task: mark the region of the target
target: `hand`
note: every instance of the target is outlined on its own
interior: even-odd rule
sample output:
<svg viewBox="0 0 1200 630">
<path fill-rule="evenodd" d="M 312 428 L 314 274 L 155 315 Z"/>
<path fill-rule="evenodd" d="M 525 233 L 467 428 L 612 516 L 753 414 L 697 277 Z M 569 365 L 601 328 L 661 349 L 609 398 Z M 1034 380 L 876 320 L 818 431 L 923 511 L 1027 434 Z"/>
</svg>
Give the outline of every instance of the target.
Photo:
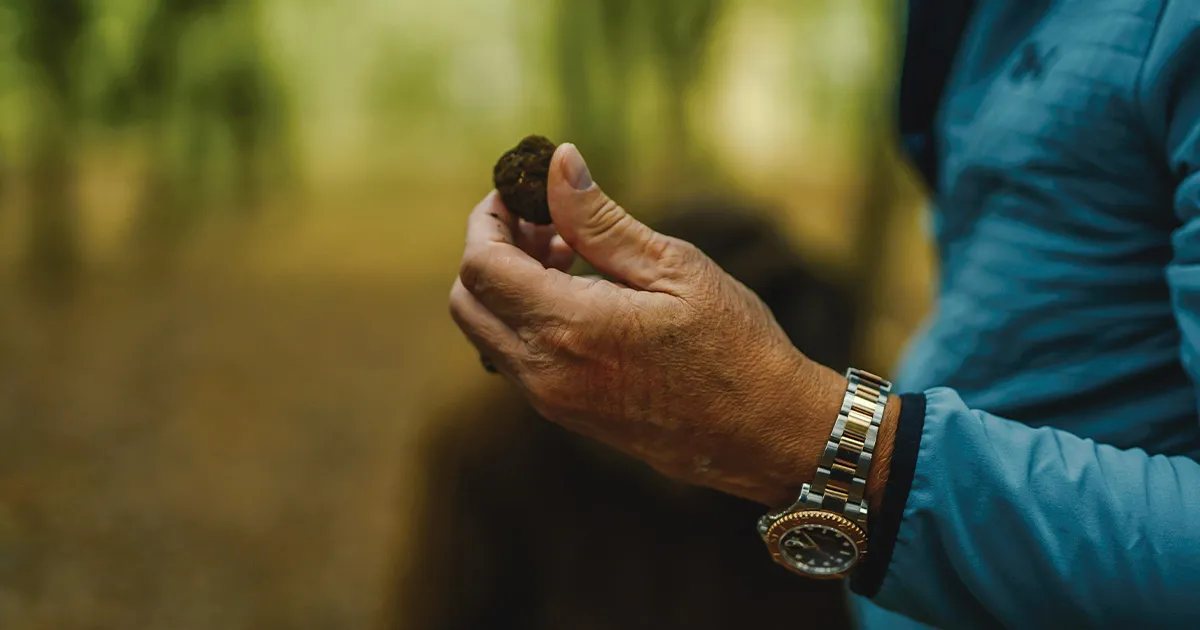
<svg viewBox="0 0 1200 630">
<path fill-rule="evenodd" d="M 516 384 L 542 416 L 639 458 L 668 476 L 774 505 L 790 502 L 803 481 L 811 478 L 841 403 L 846 381 L 838 374 L 810 361 L 794 348 L 760 299 L 689 243 L 654 232 L 613 202 L 593 182 L 575 146 L 565 143 L 554 153 L 547 196 L 557 233 L 518 221 L 492 192 L 470 214 L 464 258 L 450 298 L 452 316 L 473 344 Z M 576 252 L 615 282 L 566 274 Z"/>
</svg>

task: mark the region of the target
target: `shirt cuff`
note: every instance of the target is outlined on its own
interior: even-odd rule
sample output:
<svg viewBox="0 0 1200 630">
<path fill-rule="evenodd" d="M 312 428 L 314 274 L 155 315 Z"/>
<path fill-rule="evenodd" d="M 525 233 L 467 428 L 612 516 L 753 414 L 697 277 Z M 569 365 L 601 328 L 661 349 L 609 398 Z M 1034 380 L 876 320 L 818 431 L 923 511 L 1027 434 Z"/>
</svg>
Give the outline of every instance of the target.
<svg viewBox="0 0 1200 630">
<path fill-rule="evenodd" d="M 920 446 L 926 411 L 926 396 L 922 393 L 900 395 L 901 409 L 898 418 L 890 470 L 880 509 L 869 514 L 868 525 L 869 532 L 868 555 L 851 576 L 849 583 L 851 591 L 866 598 L 874 597 L 881 587 L 889 565 L 914 477 Z"/>
</svg>

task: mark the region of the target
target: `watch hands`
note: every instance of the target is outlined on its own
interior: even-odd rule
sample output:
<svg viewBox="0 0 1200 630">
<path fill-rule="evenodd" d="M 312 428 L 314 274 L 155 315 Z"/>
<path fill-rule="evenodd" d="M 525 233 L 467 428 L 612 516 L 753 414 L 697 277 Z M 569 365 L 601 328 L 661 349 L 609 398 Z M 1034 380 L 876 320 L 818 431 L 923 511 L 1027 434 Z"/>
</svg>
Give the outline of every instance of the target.
<svg viewBox="0 0 1200 630">
<path fill-rule="evenodd" d="M 816 548 L 818 545 L 807 533 L 801 532 L 801 535 L 809 542 L 806 543 L 797 538 L 792 538 L 783 543 L 788 546 L 798 546 L 802 548 L 809 549 Z"/>
</svg>

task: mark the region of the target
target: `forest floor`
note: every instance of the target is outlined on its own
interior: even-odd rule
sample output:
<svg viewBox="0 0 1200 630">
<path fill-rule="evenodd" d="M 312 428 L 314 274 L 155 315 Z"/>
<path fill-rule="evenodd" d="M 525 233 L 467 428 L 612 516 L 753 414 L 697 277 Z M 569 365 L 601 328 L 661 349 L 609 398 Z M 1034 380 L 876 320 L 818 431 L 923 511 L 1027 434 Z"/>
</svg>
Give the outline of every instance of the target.
<svg viewBox="0 0 1200 630">
<path fill-rule="evenodd" d="M 273 248 L 250 262 L 210 243 L 178 270 L 152 277 L 122 264 L 87 271 L 77 291 L 66 302 L 38 300 L 24 288 L 15 264 L 0 268 L 0 627 L 8 630 L 98 628 L 199 629 L 222 628 L 375 628 L 386 626 L 411 498 L 413 439 L 429 406 L 454 395 L 476 360 L 447 317 L 445 305 L 459 233 L 388 240 L 388 230 L 363 230 L 363 221 L 343 217 L 311 222 L 298 233 L 272 237 Z M 432 264 L 448 261 L 442 274 L 402 265 L 422 255 L 422 247 L 441 247 Z M 395 273 L 368 273 L 390 252 L 397 257 Z M 339 233 L 326 229 L 335 223 L 350 226 Z M 252 241 L 240 251 L 259 251 Z"/>
</svg>

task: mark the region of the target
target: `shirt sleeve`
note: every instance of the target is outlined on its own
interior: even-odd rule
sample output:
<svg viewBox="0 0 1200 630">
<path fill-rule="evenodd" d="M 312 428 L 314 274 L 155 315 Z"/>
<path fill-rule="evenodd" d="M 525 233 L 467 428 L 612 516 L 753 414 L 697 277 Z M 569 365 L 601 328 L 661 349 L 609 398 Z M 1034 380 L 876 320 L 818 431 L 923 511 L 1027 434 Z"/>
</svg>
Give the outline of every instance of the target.
<svg viewBox="0 0 1200 630">
<path fill-rule="evenodd" d="M 1048 427 L 1034 428 L 969 407 L 953 389 L 937 388 L 924 392 L 923 406 L 904 398 L 898 434 L 918 433 L 920 437 L 897 442 L 895 461 L 913 461 L 911 477 L 893 467 L 880 518 L 872 526 L 872 555 L 880 545 L 885 559 L 864 566 L 852 581 L 852 589 L 883 607 L 939 627 L 1144 627 L 1168 623 L 1193 628 L 1200 620 L 1200 464 L 1189 457 L 1153 455 L 1139 449 L 1123 450 Z M 1200 2 L 1168 2 L 1144 67 L 1140 98 L 1148 138 L 1162 149 L 1175 188 L 1174 207 L 1179 223 L 1172 240 L 1174 256 L 1166 271 L 1181 337 L 1180 360 L 1194 384 L 1200 381 L 1200 63 Z M 920 418 L 913 418 L 910 409 L 920 406 Z"/>
<path fill-rule="evenodd" d="M 916 466 L 887 573 L 874 599 L 875 604 L 940 627 L 1046 627 L 1059 622 L 1065 627 L 1143 627 L 1147 624 L 1196 622 L 1200 617 L 1194 594 L 1200 585 L 1200 464 L 1183 457 L 1150 456 L 1139 450 L 1121 450 L 1049 428 L 1034 429 L 968 407 L 952 389 L 938 388 L 926 392 L 926 409 Z"/>
</svg>

